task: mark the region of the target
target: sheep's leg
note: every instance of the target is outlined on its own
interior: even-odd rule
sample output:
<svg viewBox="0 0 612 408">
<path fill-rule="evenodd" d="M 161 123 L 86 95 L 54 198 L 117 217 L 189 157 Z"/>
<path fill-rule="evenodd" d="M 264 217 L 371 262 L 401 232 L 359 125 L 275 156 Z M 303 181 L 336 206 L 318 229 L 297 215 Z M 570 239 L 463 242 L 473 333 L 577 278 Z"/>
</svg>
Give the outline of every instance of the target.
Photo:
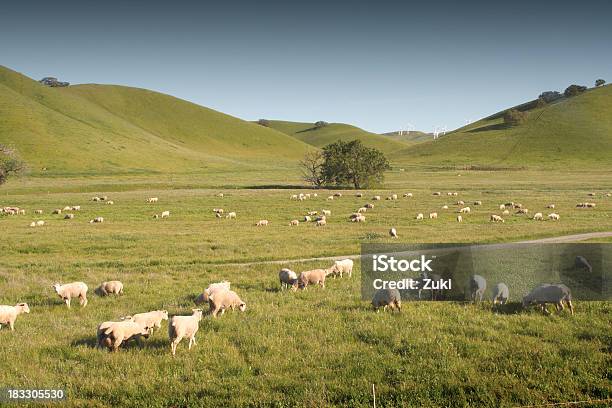
<svg viewBox="0 0 612 408">
<path fill-rule="evenodd" d="M 122 342 L 122 339 L 118 338 L 114 341 L 112 350 L 113 352 L 117 352 Z"/>
<path fill-rule="evenodd" d="M 14 331 L 14 321 L 9 321 L 9 326 L 11 331 Z"/>
<path fill-rule="evenodd" d="M 83 307 L 87 306 L 88 301 L 86 297 L 87 296 L 82 296 L 79 296 L 79 300 L 81 307 Z"/>
<path fill-rule="evenodd" d="M 571 301 L 572 300 L 568 300 L 566 301 L 569 309 L 570 309 L 571 315 L 574 315 L 574 310 L 573 305 Z"/>
<path fill-rule="evenodd" d="M 556 305 L 557 312 L 560 313 L 564 310 L 564 308 L 563 301 L 559 301 Z"/>
<path fill-rule="evenodd" d="M 182 339 L 182 337 L 178 337 L 172 341 L 171 346 L 171 350 L 173 357 L 176 353 L 176 350 L 177 346 Z"/>
<path fill-rule="evenodd" d="M 325 288 L 325 281 L 321 281 L 320 284 L 321 285 L 324 290 Z"/>
<path fill-rule="evenodd" d="M 397 301 L 396 300 L 396 304 L 395 304 L 397 308 L 398 312 L 401 312 L 401 302 Z"/>
<path fill-rule="evenodd" d="M 66 305 L 67 305 L 68 309 L 69 308 L 72 306 L 70 305 L 71 301 L 70 298 L 65 298 L 64 300 Z"/>
</svg>

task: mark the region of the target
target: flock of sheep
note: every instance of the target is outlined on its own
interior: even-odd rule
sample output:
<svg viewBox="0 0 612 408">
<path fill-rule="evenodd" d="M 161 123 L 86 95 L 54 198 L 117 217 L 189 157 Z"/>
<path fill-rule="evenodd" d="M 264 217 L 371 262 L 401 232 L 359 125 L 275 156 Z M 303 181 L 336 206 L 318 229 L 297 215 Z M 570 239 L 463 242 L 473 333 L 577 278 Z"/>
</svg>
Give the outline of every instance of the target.
<svg viewBox="0 0 612 408">
<path fill-rule="evenodd" d="M 177 346 L 183 338 L 189 339 L 188 349 L 196 344 L 195 339 L 203 313 L 203 309 L 192 309 L 192 315 L 169 317 L 167 310 L 158 310 L 126 316 L 117 321 L 107 321 L 97 325 L 97 345 L 114 351 L 131 340 L 135 340 L 140 344 L 142 338 L 148 338 L 155 329 L 159 329 L 163 320 L 168 320 L 168 332 L 172 355 L 176 353 Z M 310 285 L 318 285 L 324 288 L 327 276 L 352 276 L 353 260 L 347 259 L 337 261 L 329 268 L 304 271 L 299 274 L 284 267 L 278 274 L 281 289 L 304 290 Z M 195 300 L 196 305 L 208 303 L 210 316 L 215 317 L 223 314 L 227 309 L 245 311 L 246 303 L 230 287 L 229 281 L 210 284 Z M 523 298 L 523 307 L 537 303 L 546 314 L 546 304 L 553 303 L 560 312 L 566 304 L 573 315 L 570 289 L 560 284 L 539 286 Z M 88 286 L 82 282 L 52 285 L 55 291 L 70 309 L 72 299 L 78 299 L 82 308 L 87 305 Z M 371 302 L 374 309 L 384 308 L 401 311 L 401 295 L 397 289 L 379 289 L 375 293 Z M 31 312 L 27 303 L 19 303 L 14 306 L 0 305 L 0 327 L 7 324 L 12 331 L 18 315 Z M 482 301 L 487 282 L 482 276 L 474 275 L 470 278 L 469 287 L 471 301 Z M 102 296 L 123 294 L 123 284 L 119 281 L 108 281 L 101 284 L 95 291 Z M 314 221 L 317 226 L 324 226 L 331 210 L 309 211 L 304 217 L 304 221 Z M 503 283 L 498 283 L 493 289 L 493 303 L 505 304 L 509 297 L 508 287 Z M 524 215 L 530 212 L 519 203 L 510 202 L 498 205 L 503 215 L 508 215 L 510 209 L 515 209 L 517 215 Z M 348 217 L 351 222 L 365 222 L 365 212 L 375 207 L 373 203 L 367 203 Z M 53 210 L 53 214 L 65 214 L 64 219 L 74 219 L 74 212 L 80 211 L 81 207 L 77 205 Z M 26 215 L 26 210 L 16 207 L 3 207 L 0 212 L 9 215 Z M 456 203 L 459 207 L 457 221 L 462 222 L 462 215 L 470 214 L 471 209 L 461 200 Z M 301 201 L 317 197 L 317 193 L 293 195 L 289 199 Z M 106 196 L 95 196 L 91 201 L 115 204 Z M 491 214 L 490 222 L 505 222 L 501 215 Z M 216 208 L 212 210 L 219 219 L 224 215 L 224 209 Z M 595 203 L 578 203 L 579 208 L 594 208 Z M 342 197 L 342 193 L 338 192 L 326 198 L 331 201 Z M 170 216 L 170 211 L 164 211 L 153 218 L 166 218 Z M 560 215 L 551 212 L 547 218 L 559 221 Z M 89 223 L 104 223 L 103 217 L 95 217 Z M 394 238 L 398 238 L 397 229 L 391 228 L 388 233 Z M 539 212 L 533 215 L 533 220 L 543 220 L 543 214 Z M 269 220 L 259 220 L 256 226 L 268 226 Z M 45 225 L 43 220 L 31 222 L 32 227 Z M 229 219 L 235 219 L 237 213 L 233 211 L 224 216 Z M 158 203 L 158 197 L 147 198 L 147 203 Z M 290 221 L 289 226 L 297 226 L 300 222 L 297 218 Z M 385 198 L 392 201 L 399 199 L 396 193 Z M 437 212 L 429 212 L 429 219 L 437 219 Z M 415 218 L 420 221 L 425 216 L 420 212 Z M 411 198 L 413 193 L 404 193 L 403 198 Z M 381 201 L 381 196 L 373 196 L 372 201 Z M 448 192 L 447 196 L 457 196 L 458 192 Z M 474 201 L 473 206 L 483 205 L 481 201 Z M 356 197 L 363 198 L 363 193 L 356 193 Z M 433 196 L 441 196 L 441 192 L 434 192 Z M 546 207 L 554 210 L 554 203 Z M 34 214 L 42 214 L 42 210 L 36 210 Z M 445 210 L 449 207 L 445 205 L 441 208 Z M 217 197 L 224 197 L 221 192 Z"/>
</svg>

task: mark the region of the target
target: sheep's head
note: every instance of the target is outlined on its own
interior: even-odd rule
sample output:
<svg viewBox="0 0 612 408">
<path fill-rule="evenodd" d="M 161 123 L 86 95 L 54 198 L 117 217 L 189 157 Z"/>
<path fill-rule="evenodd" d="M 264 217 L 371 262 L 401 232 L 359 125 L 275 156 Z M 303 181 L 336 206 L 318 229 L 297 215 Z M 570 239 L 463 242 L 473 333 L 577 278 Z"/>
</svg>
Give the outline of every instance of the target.
<svg viewBox="0 0 612 408">
<path fill-rule="evenodd" d="M 522 307 L 525 308 L 530 305 L 532 301 L 531 300 L 529 297 L 530 296 L 524 296 L 522 302 Z"/>
<path fill-rule="evenodd" d="M 244 312 L 246 309 L 246 304 L 245 302 L 241 302 L 239 306 L 239 310 L 242 312 Z"/>
<path fill-rule="evenodd" d="M 129 315 L 128 316 L 124 316 L 119 319 L 122 321 L 133 321 L 133 316 Z"/>
<path fill-rule="evenodd" d="M 54 288 L 55 292 L 59 294 L 61 286 L 59 283 L 55 283 L 51 286 Z"/>
<path fill-rule="evenodd" d="M 195 317 L 199 320 L 201 320 L 202 319 L 203 313 L 202 309 L 192 309 L 193 315 Z"/>
<path fill-rule="evenodd" d="M 21 308 L 21 313 L 30 313 L 30 311 L 29 307 L 27 303 L 20 303 L 16 305 L 20 310 Z"/>
<path fill-rule="evenodd" d="M 162 315 L 162 320 L 168 320 L 169 316 L 168 318 L 168 312 L 167 310 L 163 310 L 161 311 Z"/>
<path fill-rule="evenodd" d="M 142 326 L 142 328 L 140 334 L 140 335 L 146 339 L 150 336 L 152 332 L 152 328 L 150 328 L 147 326 Z"/>
</svg>

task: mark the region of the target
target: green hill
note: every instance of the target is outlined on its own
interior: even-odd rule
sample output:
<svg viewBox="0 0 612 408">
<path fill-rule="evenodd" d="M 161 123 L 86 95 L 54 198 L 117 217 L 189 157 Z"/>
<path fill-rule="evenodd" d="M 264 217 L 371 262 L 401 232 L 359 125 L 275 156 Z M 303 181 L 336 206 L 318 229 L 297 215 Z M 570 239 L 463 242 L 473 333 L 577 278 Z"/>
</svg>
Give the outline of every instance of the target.
<svg viewBox="0 0 612 408">
<path fill-rule="evenodd" d="M 434 141 L 425 142 L 402 150 L 392 155 L 392 159 L 398 162 L 445 166 L 469 166 L 487 168 L 612 168 L 612 86 L 605 86 L 600 88 L 592 89 L 578 96 L 567 98 L 541 108 L 535 108 L 527 111 L 527 120 L 522 124 L 511 128 L 503 123 L 502 115 L 496 114 L 450 133 Z"/>
<path fill-rule="evenodd" d="M 18 73 L 0 66 L 0 143 L 15 146 L 34 174 L 44 167 L 50 174 L 78 174 L 144 172 L 195 172 L 214 169 L 265 167 L 274 159 L 274 165 L 294 162 L 301 158 L 309 146 L 280 132 L 245 121 L 166 95 L 146 90 L 120 86 L 98 85 L 80 85 L 63 88 L 49 88 Z"/>
<path fill-rule="evenodd" d="M 331 123 L 325 126 L 318 128 L 312 123 L 291 122 L 287 121 L 269 120 L 269 127 L 284 133 L 306 143 L 319 148 L 339 140 L 348 141 L 358 139 L 366 146 L 376 148 L 386 153 L 390 153 L 405 148 L 409 144 L 372 133 L 351 125 L 339 123 Z"/>
<path fill-rule="evenodd" d="M 400 141 L 409 144 L 414 144 L 423 142 L 428 141 L 433 139 L 433 135 L 431 134 L 419 131 L 411 131 L 407 133 L 400 134 L 397 130 L 396 132 L 390 132 L 382 134 L 384 136 L 389 138 L 393 140 Z"/>
</svg>

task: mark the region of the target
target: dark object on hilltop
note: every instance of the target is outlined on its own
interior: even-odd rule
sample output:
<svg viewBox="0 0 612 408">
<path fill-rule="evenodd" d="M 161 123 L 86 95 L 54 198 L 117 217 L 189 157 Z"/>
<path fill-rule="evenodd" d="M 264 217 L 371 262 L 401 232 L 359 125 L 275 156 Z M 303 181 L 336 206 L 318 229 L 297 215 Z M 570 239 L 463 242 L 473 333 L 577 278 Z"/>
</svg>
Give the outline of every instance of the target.
<svg viewBox="0 0 612 408">
<path fill-rule="evenodd" d="M 607 82 L 603 79 L 597 79 L 595 82 L 595 86 L 597 87 L 602 86 Z"/>
<path fill-rule="evenodd" d="M 42 84 L 51 87 L 66 87 L 71 85 L 67 82 L 58 81 L 58 79 L 53 77 L 46 77 L 38 81 Z"/>
<path fill-rule="evenodd" d="M 315 128 L 322 128 L 328 125 L 328 123 L 324 121 L 318 121 L 314 124 L 315 126 Z"/>
<path fill-rule="evenodd" d="M 570 85 L 564 92 L 565 97 L 572 97 L 584 92 L 587 90 L 587 87 L 573 84 L 574 85 Z"/>
<path fill-rule="evenodd" d="M 269 127 L 270 125 L 270 124 L 269 120 L 265 119 L 260 119 L 257 121 L 257 125 L 258 124 L 265 127 Z"/>
<path fill-rule="evenodd" d="M 522 112 L 516 109 L 510 109 L 504 113 L 503 120 L 504 118 L 504 123 L 510 126 L 516 126 L 522 123 L 526 120 L 527 114 L 526 112 Z"/>
<path fill-rule="evenodd" d="M 562 98 L 562 94 L 556 91 L 545 91 L 539 95 L 539 99 L 543 99 L 546 103 L 549 103 L 559 99 Z"/>
</svg>

